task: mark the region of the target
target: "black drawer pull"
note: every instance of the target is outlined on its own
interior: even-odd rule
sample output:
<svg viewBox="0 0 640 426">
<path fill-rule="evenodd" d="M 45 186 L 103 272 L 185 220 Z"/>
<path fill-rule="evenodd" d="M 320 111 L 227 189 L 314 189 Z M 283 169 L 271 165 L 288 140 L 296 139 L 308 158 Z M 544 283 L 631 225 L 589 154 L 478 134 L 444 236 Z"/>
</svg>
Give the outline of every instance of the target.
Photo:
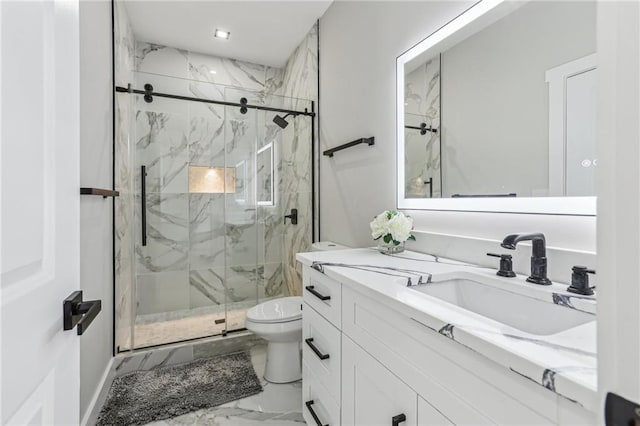
<svg viewBox="0 0 640 426">
<path fill-rule="evenodd" d="M 399 424 L 406 421 L 406 417 L 405 414 L 400 414 L 393 417 L 392 418 L 392 426 L 399 426 Z"/>
<path fill-rule="evenodd" d="M 308 410 L 312 416 L 318 426 L 329 426 L 329 424 L 323 424 L 313 409 L 312 406 L 314 404 L 314 400 L 310 400 L 310 401 L 305 402 L 305 404 Z"/>
<path fill-rule="evenodd" d="M 316 291 L 314 286 L 306 286 L 305 289 L 309 291 L 311 293 L 318 298 L 323 301 L 330 300 L 331 298 L 331 296 L 325 296 Z"/>
<path fill-rule="evenodd" d="M 318 358 L 322 360 L 329 359 L 331 355 L 327 354 L 323 354 L 313 343 L 314 339 L 312 338 L 309 338 L 305 339 L 305 342 L 312 350 L 318 357 Z"/>
</svg>

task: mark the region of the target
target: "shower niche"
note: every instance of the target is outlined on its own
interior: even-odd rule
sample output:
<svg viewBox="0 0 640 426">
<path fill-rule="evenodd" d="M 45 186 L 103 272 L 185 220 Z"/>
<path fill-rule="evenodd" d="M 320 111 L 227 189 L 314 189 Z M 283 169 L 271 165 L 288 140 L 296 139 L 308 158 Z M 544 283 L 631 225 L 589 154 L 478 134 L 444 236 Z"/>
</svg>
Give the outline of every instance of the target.
<svg viewBox="0 0 640 426">
<path fill-rule="evenodd" d="M 266 300 L 300 293 L 300 278 L 295 266 L 295 253 L 307 250 L 312 241 L 312 133 L 315 124 L 314 101 L 287 96 L 287 70 L 210 57 L 167 47 L 137 42 L 130 62 L 133 69 L 116 80 L 116 179 L 122 195 L 116 208 L 116 352 L 230 333 L 244 329 L 246 310 Z M 293 208 L 298 209 L 300 216 L 297 226 L 283 218 Z"/>
</svg>

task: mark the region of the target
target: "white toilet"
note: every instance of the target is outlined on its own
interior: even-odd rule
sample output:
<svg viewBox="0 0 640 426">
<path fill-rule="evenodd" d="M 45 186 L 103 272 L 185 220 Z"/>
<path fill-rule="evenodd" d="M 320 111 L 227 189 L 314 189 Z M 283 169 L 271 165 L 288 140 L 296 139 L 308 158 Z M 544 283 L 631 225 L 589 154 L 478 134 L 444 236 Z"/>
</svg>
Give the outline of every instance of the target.
<svg viewBox="0 0 640 426">
<path fill-rule="evenodd" d="M 265 380 L 274 383 L 287 383 L 300 380 L 302 375 L 301 356 L 302 326 L 302 307 L 303 301 L 302 297 L 295 296 L 275 299 L 264 302 L 248 310 L 246 322 L 247 329 L 268 342 L 267 351 L 267 358 L 264 376 Z M 317 242 L 312 244 L 311 251 L 323 251 L 347 249 L 348 247 L 331 242 Z"/>
<path fill-rule="evenodd" d="M 267 351 L 267 358 L 264 376 L 265 380 L 274 383 L 287 383 L 300 380 L 302 375 L 300 346 L 302 338 L 302 297 L 296 296 L 275 299 L 264 302 L 250 309 L 247 313 L 246 325 L 247 329 L 268 342 Z"/>
</svg>

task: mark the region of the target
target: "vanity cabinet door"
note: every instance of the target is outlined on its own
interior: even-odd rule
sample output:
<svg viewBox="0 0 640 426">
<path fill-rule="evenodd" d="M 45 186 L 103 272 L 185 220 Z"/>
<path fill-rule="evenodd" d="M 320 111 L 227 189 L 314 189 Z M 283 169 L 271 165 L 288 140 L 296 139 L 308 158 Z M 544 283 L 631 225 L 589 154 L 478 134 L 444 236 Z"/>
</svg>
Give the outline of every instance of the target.
<svg viewBox="0 0 640 426">
<path fill-rule="evenodd" d="M 447 418 L 424 399 L 418 395 L 418 426 L 430 426 L 455 425 Z"/>
<path fill-rule="evenodd" d="M 417 413 L 417 394 L 402 381 L 347 337 L 343 335 L 342 384 L 342 425 L 393 426 L 416 426 L 418 418 Z"/>
</svg>

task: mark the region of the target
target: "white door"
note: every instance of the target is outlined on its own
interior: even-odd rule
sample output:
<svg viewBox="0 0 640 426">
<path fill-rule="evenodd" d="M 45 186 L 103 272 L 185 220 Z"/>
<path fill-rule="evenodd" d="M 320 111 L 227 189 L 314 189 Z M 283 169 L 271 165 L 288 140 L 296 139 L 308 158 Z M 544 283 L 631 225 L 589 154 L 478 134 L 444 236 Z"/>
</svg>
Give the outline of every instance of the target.
<svg viewBox="0 0 640 426">
<path fill-rule="evenodd" d="M 342 425 L 395 426 L 417 426 L 417 393 L 346 336 L 343 337 L 342 374 Z"/>
<path fill-rule="evenodd" d="M 598 2 L 598 66 L 597 145 L 599 162 L 598 166 L 597 271 L 598 275 L 597 294 L 598 391 L 601 397 L 598 420 L 604 419 L 605 398 L 608 393 L 616 394 L 640 406 L 640 258 L 640 169 L 638 165 L 640 158 L 640 79 L 640 2 L 609 2 Z M 639 424 L 640 410 L 612 410 L 618 415 L 617 424 Z"/>
<path fill-rule="evenodd" d="M 597 61 L 596 54 L 591 54 L 558 66 L 545 72 L 549 90 L 549 196 L 595 196 L 595 177 L 597 164 L 596 151 L 596 115 Z"/>
<path fill-rule="evenodd" d="M 1 175 L 0 208 L 1 221 L 0 290 L 1 349 L 0 378 L 1 384 L 0 423 L 20 425 L 78 425 L 79 412 L 79 337 L 75 330 L 63 332 L 62 300 L 80 288 L 79 277 L 79 29 L 77 0 L 48 0 L 44 1 L 0 1 L 0 153 Z"/>
</svg>

